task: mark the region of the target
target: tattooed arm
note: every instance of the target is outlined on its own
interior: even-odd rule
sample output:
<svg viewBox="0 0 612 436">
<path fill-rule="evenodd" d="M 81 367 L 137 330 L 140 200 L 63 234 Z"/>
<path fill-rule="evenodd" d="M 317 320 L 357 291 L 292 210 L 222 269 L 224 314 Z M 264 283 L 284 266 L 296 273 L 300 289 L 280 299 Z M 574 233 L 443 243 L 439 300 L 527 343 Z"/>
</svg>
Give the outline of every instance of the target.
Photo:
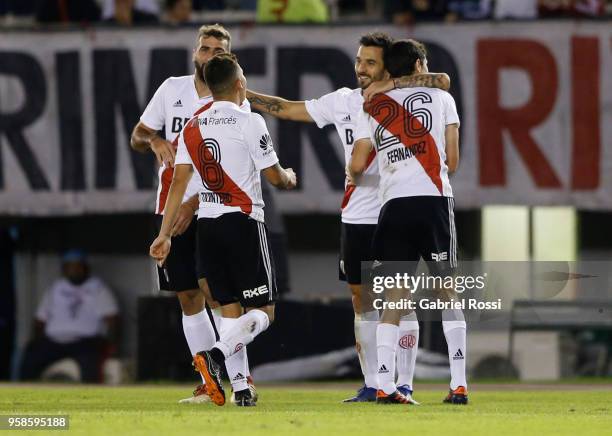
<svg viewBox="0 0 612 436">
<path fill-rule="evenodd" d="M 376 95 L 382 93 L 398 88 L 419 87 L 423 87 L 438 88 L 447 91 L 450 87 L 450 77 L 445 73 L 422 73 L 408 76 L 404 76 L 397 78 L 393 78 L 376 82 L 374 82 L 363 92 L 364 100 L 368 101 Z"/>
<path fill-rule="evenodd" d="M 290 101 L 279 97 L 266 95 L 257 93 L 247 90 L 247 99 L 253 108 L 257 110 L 271 115 L 281 119 L 306 122 L 313 122 L 313 120 L 306 109 L 305 102 L 303 101 Z"/>
</svg>

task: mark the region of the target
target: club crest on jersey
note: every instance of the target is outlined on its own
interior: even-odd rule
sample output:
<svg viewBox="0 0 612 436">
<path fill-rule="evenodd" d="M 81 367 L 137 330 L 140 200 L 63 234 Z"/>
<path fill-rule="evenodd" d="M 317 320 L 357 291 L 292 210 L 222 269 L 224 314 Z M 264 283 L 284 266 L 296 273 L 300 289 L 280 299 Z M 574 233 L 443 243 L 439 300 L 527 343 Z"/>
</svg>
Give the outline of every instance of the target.
<svg viewBox="0 0 612 436">
<path fill-rule="evenodd" d="M 252 289 L 243 290 L 243 296 L 245 299 L 248 298 L 254 298 L 263 295 L 267 294 L 269 291 L 267 285 L 263 285 Z"/>
<path fill-rule="evenodd" d="M 176 101 L 173 105 L 173 107 L 183 107 L 183 105 L 180 99 Z"/>
<path fill-rule="evenodd" d="M 433 261 L 439 262 L 440 261 L 444 261 L 448 260 L 448 253 L 446 252 L 443 252 L 439 253 L 431 253 L 431 257 Z"/>
</svg>

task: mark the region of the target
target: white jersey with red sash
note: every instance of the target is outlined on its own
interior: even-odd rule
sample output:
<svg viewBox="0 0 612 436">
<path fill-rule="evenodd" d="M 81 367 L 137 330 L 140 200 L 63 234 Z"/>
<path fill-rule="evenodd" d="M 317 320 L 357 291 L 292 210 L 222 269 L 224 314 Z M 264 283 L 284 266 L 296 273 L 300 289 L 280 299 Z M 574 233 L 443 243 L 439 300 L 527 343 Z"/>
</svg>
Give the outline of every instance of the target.
<svg viewBox="0 0 612 436">
<path fill-rule="evenodd" d="M 279 162 L 273 147 L 272 141 L 264 120 L 260 115 L 251 113 L 247 106 L 240 107 L 229 101 L 214 101 L 210 106 L 188 122 L 178 139 L 178 146 L 175 165 L 188 164 L 192 165 L 195 172 L 194 177 L 201 181 L 199 194 L 200 204 L 197 218 L 215 218 L 227 213 L 241 212 L 259 221 L 264 222 L 263 202 L 261 188 L 260 171 Z"/>
<path fill-rule="evenodd" d="M 369 138 L 372 142 L 377 154 L 377 158 L 380 175 L 380 192 L 383 204 L 394 198 L 418 196 L 436 196 L 453 197 L 452 189 L 449 181 L 445 150 L 445 127 L 450 124 L 458 124 L 459 120 L 454 100 L 450 94 L 442 90 L 430 88 L 408 88 L 393 90 L 378 96 L 367 107 L 367 113 L 361 112 L 359 116 L 356 139 Z"/>
</svg>

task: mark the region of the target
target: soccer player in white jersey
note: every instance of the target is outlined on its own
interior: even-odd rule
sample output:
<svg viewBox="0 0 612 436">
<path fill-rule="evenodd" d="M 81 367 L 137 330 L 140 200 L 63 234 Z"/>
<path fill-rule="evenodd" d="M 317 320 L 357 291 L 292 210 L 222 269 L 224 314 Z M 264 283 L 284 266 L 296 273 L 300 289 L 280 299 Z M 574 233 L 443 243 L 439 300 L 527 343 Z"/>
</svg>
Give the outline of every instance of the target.
<svg viewBox="0 0 612 436">
<path fill-rule="evenodd" d="M 145 152 L 149 149 L 154 152 L 160 164 L 156 208 L 158 229 L 161 224 L 173 175 L 176 144 L 171 144 L 187 122 L 197 110 L 212 102 L 212 97 L 203 75 L 203 67 L 214 54 L 225 53 L 231 51 L 231 34 L 220 25 L 206 25 L 199 29 L 196 46 L 193 53 L 194 75 L 168 78 L 158 89 L 147 106 L 132 134 L 131 143 L 135 150 Z M 183 330 L 192 356 L 215 341 L 214 330 L 208 325 L 210 321 L 205 309 L 205 300 L 211 308 L 217 330 L 222 330 L 234 323 L 233 319 L 223 319 L 218 313 L 218 303 L 210 298 L 208 287 L 203 282 L 203 291 L 199 288 L 196 267 L 196 216 L 198 205 L 199 180 L 194 178 L 189 183 L 172 230 L 173 248 L 163 267 L 158 267 L 160 289 L 176 292 L 183 312 Z M 246 348 L 227 362 L 227 371 L 235 390 L 241 390 L 247 382 L 254 391 L 247 360 Z M 210 402 L 202 382 L 193 392 L 193 396 L 180 401 L 184 403 Z M 158 132 L 165 128 L 166 139 L 162 138 Z"/>
<path fill-rule="evenodd" d="M 239 352 L 259 334 L 265 330 L 274 319 L 274 307 L 277 291 L 264 217 L 260 172 L 276 187 L 290 189 L 296 186 L 296 174 L 290 169 L 285 170 L 280 165 L 263 118 L 239 107 L 246 97 L 246 79 L 234 56 L 230 54 L 221 54 L 210 59 L 205 67 L 205 78 L 214 100 L 211 106 L 186 124 L 179 138 L 173 179 L 160 232 L 150 249 L 150 255 L 159 262 L 164 262 L 170 252 L 172 227 L 185 191 L 195 169 L 195 178 L 201 182 L 197 226 L 198 250 L 198 275 L 202 279 L 206 276 L 213 298 L 220 303 L 223 314 L 240 313 L 243 307 L 247 312 L 238 318 L 232 327 L 221 332 L 219 341 L 199 351 L 194 357 L 194 363 L 206 381 L 206 392 L 217 405 L 225 404 L 225 396 L 220 377 L 220 370 L 225 360 Z M 235 392 L 237 405 L 254 406 L 251 391 L 247 388 Z"/>
<path fill-rule="evenodd" d="M 354 325 L 357 350 L 364 379 L 364 386 L 358 390 L 356 395 L 344 401 L 355 402 L 375 401 L 377 388 L 376 328 L 378 321 L 378 312 L 361 300 L 362 293 L 361 280 L 361 261 L 371 260 L 371 244 L 381 205 L 377 191 L 378 170 L 372 154 L 366 172 L 375 182 L 367 186 L 356 186 L 346 182 L 342 205 L 340 261 L 340 279 L 346 281 L 351 291 L 355 318 Z M 248 91 L 246 95 L 253 108 L 280 118 L 295 121 L 314 122 L 321 128 L 331 124 L 335 126 L 344 150 L 345 161 L 347 165 L 353 149 L 353 141 L 358 113 L 362 111 L 363 99 L 362 93 L 374 82 L 388 78 L 383 61 L 386 52 L 392 41 L 386 33 L 376 32 L 361 36 L 355 62 L 355 71 L 359 87 L 355 89 L 342 88 L 316 99 L 305 101 L 292 101 Z M 402 323 L 402 337 L 416 337 L 412 347 L 400 346 L 401 350 L 398 355 L 399 383 L 403 392 L 410 397 L 412 393 L 412 381 L 418 343 L 418 321 L 410 320 Z M 450 81 L 446 74 L 425 73 L 397 79 L 397 85 L 401 87 L 427 86 L 448 89 Z"/>
<path fill-rule="evenodd" d="M 357 183 L 366 169 L 370 153 L 375 149 L 380 175 L 379 188 L 383 204 L 373 242 L 374 258 L 381 263 L 384 272 L 385 261 L 413 261 L 415 266 L 421 256 L 435 274 L 451 274 L 457 263 L 453 195 L 448 175 L 456 169 L 459 157 L 458 140 L 459 120 L 454 100 L 450 94 L 440 89 L 415 88 L 411 89 L 396 89 L 377 96 L 366 107 L 367 113 L 360 112 L 355 138 L 356 143 L 349 167 L 351 175 Z M 396 344 L 398 340 L 398 325 L 402 314 L 395 310 L 384 310 L 377 331 L 379 390 L 377 394 L 377 403 L 408 403 L 407 398 L 398 391 L 394 382 Z M 443 310 L 442 323 L 447 342 L 451 372 L 450 391 L 444 402 L 467 405 L 467 386 L 465 372 L 466 338 L 466 323 L 461 310 Z M 393 42 L 385 62 L 392 77 L 428 71 L 425 47 L 412 39 Z M 405 289 L 392 292 L 408 293 Z"/>
</svg>

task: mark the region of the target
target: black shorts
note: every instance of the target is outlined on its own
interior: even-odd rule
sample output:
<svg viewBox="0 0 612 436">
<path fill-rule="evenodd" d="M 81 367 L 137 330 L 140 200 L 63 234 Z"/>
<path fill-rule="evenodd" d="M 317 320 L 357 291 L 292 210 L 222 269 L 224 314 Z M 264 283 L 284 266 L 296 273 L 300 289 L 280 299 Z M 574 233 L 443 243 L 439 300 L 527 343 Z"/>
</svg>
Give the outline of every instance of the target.
<svg viewBox="0 0 612 436">
<path fill-rule="evenodd" d="M 261 307 L 273 303 L 277 297 L 277 289 L 274 270 L 266 225 L 239 212 L 225 214 L 217 218 L 198 218 L 198 276 L 207 278 L 212 297 L 222 305 L 238 302 L 244 307 Z"/>
<path fill-rule="evenodd" d="M 362 262 L 373 260 L 372 246 L 376 225 L 372 224 L 351 224 L 342 222 L 341 225 L 341 235 L 339 267 L 339 279 L 348 283 L 358 285 L 362 283 Z"/>
<path fill-rule="evenodd" d="M 178 292 L 189 290 L 199 289 L 198 282 L 198 277 L 196 269 L 196 241 L 197 217 L 195 216 L 186 231 L 180 235 L 172 237 L 170 251 L 163 268 L 157 267 L 160 290 L 164 290 Z M 163 215 L 156 215 L 156 220 L 157 228 L 159 231 L 163 219 Z"/>
<path fill-rule="evenodd" d="M 415 196 L 392 199 L 383 205 L 373 243 L 374 258 L 379 261 L 407 261 L 418 262 L 421 257 L 427 262 L 433 273 L 451 272 L 457 266 L 457 254 L 456 235 L 454 219 L 454 199 L 449 197 L 425 196 Z"/>
</svg>

